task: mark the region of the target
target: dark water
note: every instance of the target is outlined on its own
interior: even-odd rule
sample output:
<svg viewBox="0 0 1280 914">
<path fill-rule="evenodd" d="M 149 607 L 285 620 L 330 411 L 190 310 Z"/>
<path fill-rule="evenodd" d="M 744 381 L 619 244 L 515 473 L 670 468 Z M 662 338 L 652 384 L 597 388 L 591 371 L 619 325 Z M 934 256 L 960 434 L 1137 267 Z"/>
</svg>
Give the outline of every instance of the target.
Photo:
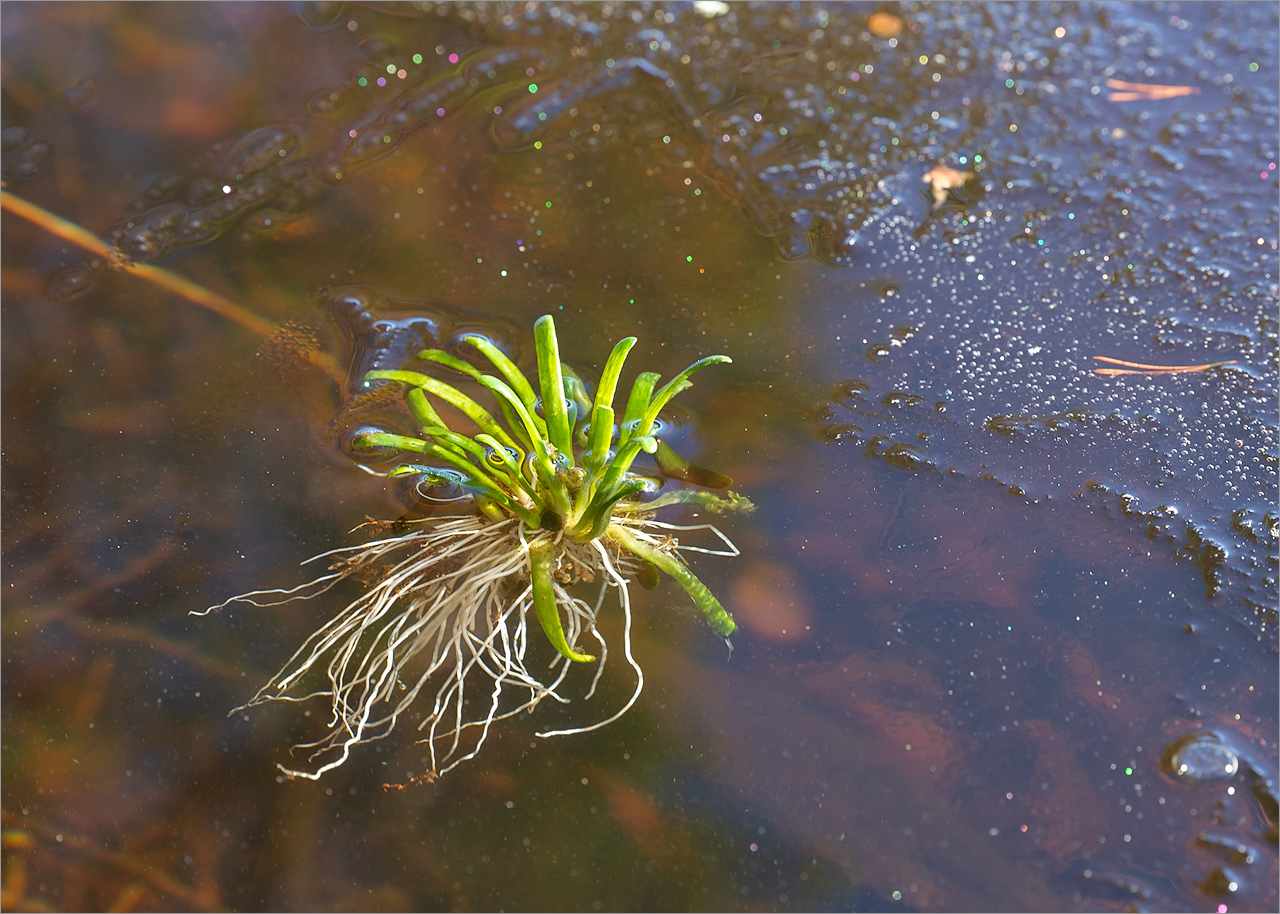
<svg viewBox="0 0 1280 914">
<path fill-rule="evenodd" d="M 1274 4 L 1216 4 L 475 6 L 5 4 L 2 10 L 4 189 L 105 237 L 121 258 L 165 267 L 269 320 L 266 338 L 15 214 L 7 201 L 3 225 L 4 886 L 6 908 L 1274 910 L 1277 904 L 1277 10 Z M 301 582 L 301 559 L 345 542 L 365 516 L 399 517 L 405 493 L 354 468 L 343 434 L 385 407 L 350 401 L 351 377 L 476 328 L 528 354 L 532 319 L 555 312 L 564 355 L 589 375 L 618 337 L 639 336 L 633 363 L 669 374 L 712 351 L 733 356 L 682 397 L 681 452 L 732 477 L 759 510 L 724 522 L 744 556 L 697 566 L 741 624 L 732 657 L 668 586 L 638 596 L 637 652 L 649 684 L 629 716 L 592 735 L 536 740 L 555 712 L 508 723 L 475 759 L 433 786 L 384 793 L 423 763 L 407 732 L 366 748 L 318 783 L 281 782 L 274 766 L 307 731 L 297 707 L 227 717 L 338 604 L 188 617 L 239 591 Z M 1098 375 L 1095 356 L 1171 366 L 1232 364 L 1190 373 Z M 622 701 L 630 685 L 618 676 L 592 702 Z"/>
</svg>

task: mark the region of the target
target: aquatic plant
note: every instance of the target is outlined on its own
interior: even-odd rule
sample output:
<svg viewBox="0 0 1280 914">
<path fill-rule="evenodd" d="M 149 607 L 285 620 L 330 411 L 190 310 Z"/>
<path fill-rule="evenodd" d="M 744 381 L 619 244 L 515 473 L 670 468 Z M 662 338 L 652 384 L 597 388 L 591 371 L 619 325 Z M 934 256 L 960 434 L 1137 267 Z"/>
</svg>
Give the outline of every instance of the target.
<svg viewBox="0 0 1280 914">
<path fill-rule="evenodd" d="M 385 475 L 414 477 L 423 496 L 443 485 L 456 487 L 466 512 L 374 527 L 401 531 L 366 544 L 336 548 L 307 561 L 329 561 L 326 573 L 296 588 L 253 591 L 204 612 L 239 601 L 263 607 L 317 597 L 349 578 L 365 584 L 364 592 L 311 636 L 244 708 L 274 701 L 329 700 L 331 713 L 324 736 L 294 748 L 309 752 L 310 770 L 278 766 L 289 776 L 315 779 L 345 762 L 354 746 L 387 736 L 425 690 L 436 689 L 417 726 L 428 751 L 427 772 L 411 780 L 431 780 L 477 754 L 495 721 L 531 710 L 546 699 L 568 703 L 561 690 L 575 665 L 597 663 L 579 644 L 591 637 L 600 656 L 584 698 L 592 698 L 604 670 L 609 648 L 596 623 L 607 593 L 615 589 L 623 614 L 623 654 L 637 680 L 627 702 L 608 718 L 585 726 L 539 732 L 544 737 L 590 731 L 615 721 L 634 704 L 644 685 L 643 671 L 632 655 L 630 584 L 661 571 L 678 582 L 717 633 L 728 639 L 736 627 L 728 612 L 687 566 L 684 553 L 739 554 L 730 540 L 710 523 L 682 526 L 656 520 L 657 510 L 683 504 L 711 510 L 751 510 L 750 501 L 738 495 L 683 488 L 660 492 L 660 482 L 633 466 L 643 451 L 669 474 L 724 487 L 729 479 L 687 465 L 658 437 L 660 412 L 698 370 L 730 358 L 718 355 L 698 360 L 659 388 L 660 375 L 646 371 L 635 378 L 620 419 L 613 403 L 623 363 L 636 340 L 629 336 L 612 348 L 592 399 L 583 381 L 561 362 L 553 318 L 547 314 L 535 322 L 536 389 L 504 352 L 481 335 L 464 339 L 494 370 L 487 374 L 458 356 L 434 348 L 421 351 L 419 358 L 457 378 L 456 384 L 416 370 L 379 370 L 366 373 L 363 384 L 398 383 L 419 431 L 416 437 L 363 428 L 352 438 L 355 450 L 421 454 L 430 464 L 402 463 Z M 541 678 L 532 668 L 531 614 L 556 652 Z M 458 385 L 486 390 L 496 405 L 496 416 Z M 702 531 L 715 540 L 711 546 L 690 545 L 678 537 Z M 593 603 L 574 592 L 598 581 Z M 461 421 L 460 432 L 441 416 L 438 407 Z M 484 683 L 483 697 L 470 698 L 477 683 Z"/>
</svg>

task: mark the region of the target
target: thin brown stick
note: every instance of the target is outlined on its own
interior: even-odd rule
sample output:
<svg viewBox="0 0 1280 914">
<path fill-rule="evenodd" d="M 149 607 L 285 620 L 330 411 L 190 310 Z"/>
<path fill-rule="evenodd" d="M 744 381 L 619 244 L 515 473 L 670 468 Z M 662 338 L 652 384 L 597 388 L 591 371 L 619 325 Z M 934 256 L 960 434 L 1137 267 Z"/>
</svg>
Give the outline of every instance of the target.
<svg viewBox="0 0 1280 914">
<path fill-rule="evenodd" d="M 157 633 L 137 622 L 125 623 L 91 619 L 61 604 L 33 607 L 24 617 L 24 625 L 41 628 L 60 622 L 80 631 L 85 637 L 138 645 L 148 648 L 163 656 L 183 661 L 212 675 L 239 686 L 248 678 L 261 679 L 261 671 L 247 670 L 205 655 L 198 649 L 189 644 Z"/>
<path fill-rule="evenodd" d="M 1193 86 L 1167 85 L 1135 83 L 1110 78 L 1104 81 L 1108 88 L 1114 90 L 1108 94 L 1108 100 L 1120 102 L 1125 101 L 1151 101 L 1200 94 L 1200 89 Z"/>
<path fill-rule="evenodd" d="M 1230 360 L 1186 366 L 1167 366 L 1133 362 L 1104 356 L 1095 356 L 1094 359 L 1105 363 L 1123 367 L 1117 368 L 1095 368 L 1095 373 L 1109 376 L 1135 374 L 1171 374 L 1197 372 L 1201 372 L 1226 365 L 1236 364 L 1237 360 Z"/>
<path fill-rule="evenodd" d="M 103 258 L 123 270 L 177 294 L 191 302 L 264 337 L 271 337 L 279 329 L 275 323 L 166 268 L 133 262 L 121 257 L 118 251 L 86 229 L 5 190 L 0 189 L 0 207 L 39 226 L 52 234 Z M 306 358 L 340 382 L 346 379 L 331 356 L 319 351 L 307 351 Z"/>
</svg>

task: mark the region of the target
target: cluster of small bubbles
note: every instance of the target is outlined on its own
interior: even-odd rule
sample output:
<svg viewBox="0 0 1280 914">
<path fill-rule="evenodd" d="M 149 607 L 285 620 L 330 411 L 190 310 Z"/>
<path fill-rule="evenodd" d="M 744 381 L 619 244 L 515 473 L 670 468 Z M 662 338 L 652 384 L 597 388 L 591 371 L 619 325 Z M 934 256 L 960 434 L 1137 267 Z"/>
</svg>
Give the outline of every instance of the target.
<svg viewBox="0 0 1280 914">
<path fill-rule="evenodd" d="M 375 290 L 363 287 L 343 287 L 332 292 L 328 297 L 328 307 L 345 332 L 349 349 L 347 360 L 350 366 L 348 390 L 353 393 L 365 390 L 364 374 L 374 370 L 394 370 L 408 367 L 420 349 L 438 346 L 442 334 L 441 323 L 435 315 L 420 313 L 394 319 L 384 315 L 391 302 Z"/>
<path fill-rule="evenodd" d="M 894 205 L 909 171 L 943 147 L 964 150 L 955 160 L 980 171 L 993 159 L 1019 166 L 1006 187 L 1034 187 L 1062 163 L 1037 151 L 1075 128 L 1079 111 L 1063 116 L 1058 85 L 1072 80 L 1101 81 L 1068 52 L 1075 44 L 1039 30 L 1025 11 L 1013 11 L 995 22 L 975 7 L 917 9 L 908 19 L 849 7 L 828 9 L 770 6 L 739 8 L 709 18 L 697 6 L 645 13 L 622 6 L 573 11 L 558 4 L 514 6 L 441 3 L 418 15 L 462 21 L 488 33 L 491 47 L 467 56 L 440 45 L 434 53 L 458 69 L 420 76 L 423 54 L 399 55 L 391 41 L 376 35 L 359 41 L 363 62 L 351 70 L 351 86 L 366 89 L 406 81 L 389 104 L 381 94 L 361 93 L 364 112 L 338 135 L 341 148 L 314 168 L 326 180 L 339 181 L 398 147 L 407 136 L 453 111 L 479 91 L 497 87 L 510 93 L 494 106 L 493 136 L 502 148 L 544 148 L 548 133 L 578 138 L 584 149 L 623 135 L 609 120 L 656 111 L 675 112 L 654 139 L 726 187 L 786 257 L 814 256 L 830 265 L 854 265 L 867 255 L 866 228 L 881 212 Z M 328 28 L 343 20 L 340 4 L 317 3 L 298 6 L 297 15 L 310 28 Z M 1176 155 L 1241 144 L 1196 136 L 1159 137 L 1159 145 Z M 990 125 L 1021 122 L 1027 105 L 1046 107 L 1036 135 L 992 136 Z M 307 107 L 319 115 L 345 110 L 347 90 L 326 90 L 313 97 Z M 1120 36 L 1154 34 L 1144 18 L 1097 11 L 1095 19 L 1125 20 Z M 986 97 L 987 63 L 1015 86 L 1008 96 Z M 1159 195 L 1159 178 L 1153 174 L 1137 182 L 1132 195 Z M 1024 53 L 980 50 L 1009 47 L 1000 34 L 1019 31 Z M 1090 97 L 1088 115 L 1105 122 L 1103 100 Z M 1126 214 L 1136 202 L 1128 189 L 1114 200 Z M 1130 141 L 1105 135 L 1116 151 L 1132 155 Z M 974 196 L 958 193 L 948 205 L 973 206 Z M 883 38 L 883 21 L 894 21 L 902 31 Z M 1192 47 L 1206 57 L 1203 37 Z M 1130 270 L 1109 273 L 1117 282 Z"/>
<path fill-rule="evenodd" d="M 1079 408 L 1056 413 L 1038 415 L 1028 414 L 1002 414 L 988 417 L 982 425 L 986 429 L 1008 437 L 1030 435 L 1038 430 L 1053 431 L 1074 425 L 1085 425 L 1096 416 L 1094 411 L 1087 408 Z"/>
<path fill-rule="evenodd" d="M 328 88 L 315 93 L 308 101 L 306 107 L 308 112 L 314 115 L 324 116 L 334 114 L 342 110 L 344 104 L 347 100 L 346 91 L 341 88 Z"/>
<path fill-rule="evenodd" d="M 877 342 L 870 345 L 865 352 L 867 360 L 875 363 L 879 363 L 892 354 L 892 349 L 888 343 Z"/>
<path fill-rule="evenodd" d="M 865 455 L 870 458 L 876 458 L 903 469 L 914 471 L 937 470 L 935 463 L 927 452 L 916 443 L 897 441 L 881 436 L 870 436 L 865 445 Z"/>
<path fill-rule="evenodd" d="M 514 338 L 513 327 L 494 321 L 480 322 L 443 303 L 395 298 L 366 286 L 348 286 L 331 289 L 322 301 L 344 332 L 343 357 L 349 367 L 342 406 L 331 422 L 326 437 L 344 453 L 361 463 L 378 462 L 398 456 L 395 449 L 368 449 L 358 442 L 371 431 L 388 428 L 394 429 L 404 423 L 403 402 L 396 384 L 363 380 L 370 370 L 426 370 L 428 365 L 417 356 L 423 349 L 440 348 L 460 354 L 468 352 L 465 337 L 482 336 L 510 353 L 513 348 L 505 341 Z M 455 493 L 443 481 L 444 489 L 427 480 L 423 489 L 407 483 L 402 494 L 431 502 L 448 501 Z"/>
<path fill-rule="evenodd" d="M 3 175 L 6 180 L 27 179 L 36 178 L 43 173 L 52 153 L 52 147 L 47 142 L 30 137 L 27 130 L 20 126 L 10 126 L 0 131 L 0 153 L 3 157 Z"/>
<path fill-rule="evenodd" d="M 349 88 L 328 88 L 313 95 L 307 105 L 309 112 L 329 119 L 359 105 L 354 126 L 345 125 L 329 144 L 324 137 L 310 137 L 294 124 L 271 124 L 252 131 L 233 144 L 217 170 L 217 180 L 203 179 L 185 184 L 177 177 L 166 177 L 163 187 L 154 184 L 131 208 L 138 214 L 107 232 L 125 256 L 142 261 L 159 259 L 178 247 L 212 241 L 250 214 L 269 207 L 277 212 L 262 214 L 240 234 L 246 240 L 269 233 L 284 220 L 281 214 L 298 212 L 320 198 L 323 186 L 317 177 L 335 183 L 394 150 L 406 136 L 454 110 L 474 94 L 510 77 L 511 69 L 524 66 L 530 53 L 522 47 L 478 52 L 448 72 L 412 76 L 406 66 L 420 66 L 422 54 L 413 55 L 413 64 L 396 60 L 395 48 L 384 39 L 366 38 L 359 47 L 366 60 L 349 71 L 352 86 L 386 85 L 388 72 L 396 83 L 403 79 L 405 88 L 389 103 L 367 97 L 356 103 Z M 42 147 L 25 142 L 24 132 L 11 136 L 22 160 L 14 165 L 14 175 L 31 176 L 37 174 Z M 337 20 L 338 13 L 327 3 L 299 10 L 299 17 L 312 25 Z M 306 146 L 333 147 L 333 153 L 316 164 L 299 155 Z"/>
<path fill-rule="evenodd" d="M 124 256 L 142 262 L 158 260 L 175 249 L 212 240 L 249 215 L 270 208 L 277 213 L 248 227 L 245 238 L 270 231 L 282 218 L 280 214 L 301 212 L 321 197 L 322 185 L 313 177 L 309 165 L 291 158 L 299 143 L 295 129 L 285 126 L 270 126 L 253 131 L 234 144 L 218 168 L 218 179 L 199 179 L 188 183 L 175 175 L 162 175 L 153 180 L 131 207 L 136 214 L 106 233 Z"/>
<path fill-rule="evenodd" d="M 881 397 L 880 402 L 884 405 L 893 409 L 903 409 L 921 406 L 927 404 L 927 399 L 919 394 L 898 390 L 890 390 Z"/>
<path fill-rule="evenodd" d="M 831 393 L 831 399 L 835 402 L 847 407 L 851 408 L 859 401 L 865 398 L 865 394 L 871 389 L 870 383 L 862 379 L 850 379 L 834 386 Z"/>
<path fill-rule="evenodd" d="M 319 338 L 314 328 L 307 324 L 292 320 L 284 320 L 263 340 L 257 352 L 258 360 L 265 377 L 276 383 L 285 385 L 297 383 L 301 373 L 311 369 L 312 359 L 320 350 Z"/>
<path fill-rule="evenodd" d="M 819 434 L 832 441 L 908 441 L 936 468 L 988 475 L 1035 498 L 1081 492 L 1100 467 L 1110 467 L 1097 491 L 1123 500 L 1120 513 L 1202 567 L 1208 593 L 1219 592 L 1226 575 L 1247 574 L 1246 599 L 1262 605 L 1275 585 L 1266 580 L 1261 518 L 1267 489 L 1275 470 L 1274 377 L 1248 364 L 1276 357 L 1275 321 L 1263 318 L 1275 291 L 1252 281 L 1258 269 L 1228 259 L 1216 240 L 1235 237 L 1230 226 L 1205 234 L 1220 218 L 1213 209 L 1198 213 L 1200 238 L 1216 244 L 1212 259 L 1198 252 L 1173 283 L 1162 273 L 1140 274 L 1137 288 L 1099 293 L 1091 266 L 1115 256 L 1098 237 L 1071 229 L 1076 251 L 1029 256 L 1004 242 L 1028 224 L 1050 224 L 1049 214 L 1008 212 L 1000 202 L 961 231 L 945 219 L 921 242 L 920 227 L 908 211 L 892 211 L 877 218 L 864 234 L 880 260 L 870 265 L 874 275 L 892 276 L 903 304 L 889 311 L 870 298 L 860 331 L 834 340 L 831 356 L 857 378 L 831 392 L 832 410 L 818 415 Z M 1177 363 L 1235 359 L 1239 364 L 1205 373 L 1156 379 L 1099 378 L 1091 355 L 1141 353 L 1154 344 L 1159 348 L 1145 359 Z M 877 408 L 876 399 L 905 389 L 946 407 L 929 413 Z M 1091 176 L 1058 174 L 1054 179 L 1077 199 L 1095 190 Z M 1157 492 L 1177 485 L 1184 516 L 1176 519 L 1159 510 Z M 905 320 L 918 330 L 904 341 L 891 332 Z M 866 296 L 878 295 L 883 279 L 864 282 Z M 1249 506 L 1236 525 L 1225 523 L 1231 510 Z M 1123 262 L 1142 263 L 1148 254 L 1130 250 Z M 1089 221 L 1106 225 L 1112 217 L 1094 212 Z M 1191 294 L 1203 307 L 1177 307 Z M 867 454 L 882 458 L 886 447 L 871 447 Z M 1082 321 L 1079 306 L 1089 306 L 1090 320 Z"/>
<path fill-rule="evenodd" d="M 344 354 L 349 366 L 347 390 L 350 396 L 363 396 L 372 388 L 363 381 L 365 373 L 375 370 L 419 369 L 424 365 L 417 355 L 424 349 L 440 348 L 466 358 L 476 351 L 465 340 L 469 337 L 482 337 L 517 360 L 518 354 L 511 341 L 517 337 L 510 326 L 498 321 L 479 322 L 444 303 L 396 298 L 366 286 L 344 286 L 327 292 L 325 304 L 344 332 L 346 345 Z M 386 386 L 381 382 L 374 382 L 375 388 Z"/>
<path fill-rule="evenodd" d="M 338 181 L 395 150 L 406 137 L 455 110 L 478 91 L 500 84 L 500 79 L 509 78 L 509 71 L 528 60 L 528 52 L 518 48 L 480 51 L 460 61 L 455 69 L 410 83 L 391 103 L 374 110 L 368 117 L 348 131 L 348 141 L 341 153 L 322 166 L 322 172 L 328 180 Z"/>
<path fill-rule="evenodd" d="M 374 34 L 360 39 L 357 45 L 358 51 L 365 60 L 375 66 L 378 71 L 384 71 L 387 65 L 395 59 L 398 50 L 393 40 L 384 34 Z"/>
<path fill-rule="evenodd" d="M 144 189 L 140 199 L 133 202 L 132 208 L 138 211 L 143 211 L 150 205 L 167 202 L 175 199 L 183 192 L 185 185 L 181 178 L 175 175 L 164 174 L 155 177 L 149 185 Z M 203 191 L 197 189 L 196 193 L 201 199 L 192 201 L 194 206 L 207 201 Z M 211 191 L 214 185 L 208 184 Z"/>
<path fill-rule="evenodd" d="M 299 140 L 298 130 L 291 125 L 281 124 L 261 127 L 245 135 L 228 151 L 218 170 L 219 177 L 228 182 L 240 182 L 285 160 L 297 149 Z"/>
<path fill-rule="evenodd" d="M 512 41 L 529 29 L 562 35 L 571 49 L 568 59 L 539 61 L 546 75 L 525 84 L 525 96 L 503 104 L 493 132 L 505 148 L 541 147 L 540 136 L 557 128 L 591 145 L 610 135 L 603 118 L 581 129 L 582 112 L 595 110 L 592 100 L 608 94 L 611 112 L 630 99 L 675 106 L 685 120 L 679 136 L 665 125 L 655 139 L 684 157 L 697 150 L 700 167 L 722 182 L 733 185 L 750 213 L 786 256 L 812 256 L 840 266 L 856 262 L 859 229 L 870 207 L 878 173 L 860 182 L 860 165 L 851 166 L 842 154 L 866 147 L 867 138 L 848 128 L 835 143 L 821 135 L 853 120 L 897 161 L 908 155 L 893 123 L 863 114 L 869 108 L 843 86 L 821 87 L 805 76 L 815 63 L 831 74 L 876 72 L 864 55 L 888 54 L 877 66 L 890 84 L 897 68 L 894 46 L 871 48 L 869 35 L 855 42 L 848 34 L 864 13 L 845 20 L 828 11 L 811 16 L 787 10 L 741 11 L 708 20 L 696 10 L 664 11 L 653 25 L 623 9 L 598 11 L 603 23 L 589 22 L 551 5 L 525 9 L 519 17 L 499 8 L 457 9 L 459 16 L 484 25 L 496 37 Z M 733 97 L 753 98 L 752 86 L 765 60 L 770 93 L 782 82 L 781 107 L 732 103 Z M 810 138 L 819 157 L 790 178 L 760 168 L 761 164 L 783 157 L 783 170 L 796 168 L 790 147 L 798 149 Z M 792 33 L 804 48 L 798 55 L 804 66 L 793 67 L 779 40 L 763 50 L 747 35 Z M 672 38 L 692 28 L 708 37 L 691 45 Z M 969 57 L 961 51 L 931 57 L 938 66 Z M 744 72 L 748 85 L 735 87 L 724 76 Z M 779 178 L 792 186 L 780 194 L 777 185 Z M 787 111 L 800 111 L 800 123 Z"/>
</svg>

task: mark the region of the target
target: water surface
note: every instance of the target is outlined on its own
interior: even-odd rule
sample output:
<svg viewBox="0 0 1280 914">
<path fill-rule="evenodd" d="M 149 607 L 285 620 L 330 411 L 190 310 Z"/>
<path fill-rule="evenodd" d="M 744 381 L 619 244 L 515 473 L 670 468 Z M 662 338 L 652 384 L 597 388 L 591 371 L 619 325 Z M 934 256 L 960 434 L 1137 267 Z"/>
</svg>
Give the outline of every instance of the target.
<svg viewBox="0 0 1280 914">
<path fill-rule="evenodd" d="M 6 210 L 3 229 L 4 803 L 6 908 L 1271 910 L 1276 902 L 1277 14 L 1274 4 L 797 5 L 452 6 L 7 4 L 3 9 L 4 188 L 107 239 L 115 257 L 184 275 L 270 322 L 265 338 Z M 398 731 L 315 784 L 282 781 L 274 766 L 308 728 L 293 706 L 228 716 L 338 603 L 188 617 L 245 589 L 300 583 L 299 560 L 345 542 L 364 517 L 401 517 L 406 491 L 357 470 L 343 444 L 352 425 L 395 412 L 351 399 L 355 377 L 477 328 L 527 356 L 533 318 L 555 313 L 566 358 L 590 376 L 618 337 L 639 336 L 632 364 L 670 374 L 713 351 L 733 356 L 680 398 L 680 451 L 732 477 L 759 510 L 722 523 L 744 554 L 696 568 L 741 623 L 731 656 L 669 585 L 638 595 L 637 651 L 649 684 L 632 714 L 596 734 L 537 740 L 559 711 L 508 723 L 478 757 L 437 784 L 389 794 L 380 786 L 422 770 L 422 751 Z M 1172 367 L 1225 363 L 1204 371 L 1102 375 L 1094 356 Z M 621 673 L 593 701 L 610 708 L 630 693 Z"/>
</svg>

